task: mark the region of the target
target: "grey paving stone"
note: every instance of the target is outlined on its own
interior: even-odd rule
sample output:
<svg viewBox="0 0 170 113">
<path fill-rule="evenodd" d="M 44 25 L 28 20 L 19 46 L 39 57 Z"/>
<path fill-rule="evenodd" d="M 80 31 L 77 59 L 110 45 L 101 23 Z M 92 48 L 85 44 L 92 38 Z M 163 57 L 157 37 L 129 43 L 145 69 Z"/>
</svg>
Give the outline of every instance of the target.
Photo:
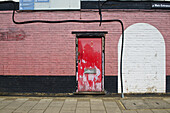
<svg viewBox="0 0 170 113">
<path fill-rule="evenodd" d="M 91 113 L 106 113 L 106 111 L 102 110 L 92 110 Z"/>
<path fill-rule="evenodd" d="M 122 113 L 138 113 L 134 110 L 122 110 Z"/>
<path fill-rule="evenodd" d="M 102 99 L 90 99 L 91 102 L 102 102 Z"/>
<path fill-rule="evenodd" d="M 90 108 L 89 110 L 87 109 L 76 109 L 76 113 L 90 113 Z"/>
<path fill-rule="evenodd" d="M 138 113 L 154 113 L 150 110 L 137 110 Z"/>
<path fill-rule="evenodd" d="M 170 104 L 165 101 L 162 99 L 146 99 L 144 100 L 151 110 L 152 109 L 166 109 L 170 108 Z"/>
<path fill-rule="evenodd" d="M 100 111 L 104 111 L 105 109 L 102 99 L 90 99 L 90 104 L 92 112 L 93 111 L 97 111 L 95 110 Z"/>
<path fill-rule="evenodd" d="M 105 107 L 102 105 L 93 105 L 92 103 L 91 108 L 91 110 L 105 110 Z"/>
<path fill-rule="evenodd" d="M 141 99 L 137 99 L 131 100 L 133 99 L 129 100 L 121 100 L 121 101 L 125 108 L 130 110 L 135 109 L 149 109 L 149 107 L 145 102 L 145 101 Z"/>
<path fill-rule="evenodd" d="M 20 107 L 27 106 L 31 106 L 31 107 L 37 104 L 39 102 L 37 101 L 27 101 Z"/>
<path fill-rule="evenodd" d="M 5 107 L 14 101 L 12 100 L 4 100 L 0 101 L 0 109 L 4 108 Z"/>
<path fill-rule="evenodd" d="M 75 111 L 62 110 L 60 113 L 75 113 Z"/>
<path fill-rule="evenodd" d="M 0 101 L 4 100 L 6 98 L 0 98 Z"/>
<path fill-rule="evenodd" d="M 45 111 L 44 113 L 59 113 L 61 109 L 62 108 L 54 107 L 48 107 Z"/>
<path fill-rule="evenodd" d="M 106 109 L 107 113 L 113 113 L 113 112 L 117 113 L 121 113 L 121 110 L 117 107 L 106 107 Z"/>
<path fill-rule="evenodd" d="M 11 110 L 5 109 L 7 110 L 0 110 L 0 113 L 11 113 L 15 110 Z"/>
<path fill-rule="evenodd" d="M 162 100 L 164 100 L 169 103 L 170 103 L 170 98 L 165 98 Z"/>
<path fill-rule="evenodd" d="M 76 109 L 77 103 L 77 99 L 66 99 L 63 105 L 61 110 L 64 111 L 75 111 Z"/>
<path fill-rule="evenodd" d="M 77 102 L 77 99 L 71 98 L 73 99 L 69 98 L 71 99 L 65 99 L 65 102 Z"/>
<path fill-rule="evenodd" d="M 35 106 L 38 102 L 39 101 L 27 101 L 17 109 L 16 108 L 15 113 L 19 113 L 17 112 L 22 113 L 26 113 L 32 109 L 34 105 Z"/>
<path fill-rule="evenodd" d="M 51 102 L 53 100 L 51 99 L 42 99 L 31 109 L 35 109 L 40 110 L 40 109 L 45 110 Z"/>
<path fill-rule="evenodd" d="M 81 110 L 85 110 L 90 111 L 90 107 L 87 107 L 83 108 L 77 108 L 75 109 L 80 111 Z"/>
<path fill-rule="evenodd" d="M 41 99 L 39 102 L 39 104 L 44 103 L 49 103 L 53 100 L 51 99 Z"/>
<path fill-rule="evenodd" d="M 112 107 L 110 108 L 114 107 L 118 107 L 118 106 L 116 102 L 108 101 L 104 101 L 105 108 L 106 107 Z"/>
<path fill-rule="evenodd" d="M 33 109 L 28 112 L 29 113 L 43 113 L 45 111 L 43 110 L 38 110 L 34 109 L 33 111 Z"/>
<path fill-rule="evenodd" d="M 50 103 L 49 107 L 54 107 L 52 106 L 58 107 L 62 107 L 64 103 L 64 101 L 55 101 L 57 100 L 53 101 Z"/>
<path fill-rule="evenodd" d="M 154 109 L 153 111 L 152 109 L 153 113 L 168 113 L 168 111 L 161 109 L 163 110 L 158 110 Z"/>
<path fill-rule="evenodd" d="M 16 99 L 16 100 L 12 102 L 4 108 L 2 109 L 16 109 L 20 106 L 26 101 L 29 99 Z"/>
<path fill-rule="evenodd" d="M 23 106 L 25 107 L 21 107 L 14 111 L 14 113 L 26 113 L 30 111 L 32 107 L 28 106 Z"/>
<path fill-rule="evenodd" d="M 90 102 L 88 101 L 78 101 L 77 104 L 77 108 L 79 108 L 90 107 Z"/>
<path fill-rule="evenodd" d="M 63 106 L 62 109 L 64 111 L 70 111 L 68 110 L 72 111 L 75 111 L 76 110 L 76 106 Z"/>
<path fill-rule="evenodd" d="M 166 109 L 167 112 L 168 110 L 168 113 L 170 113 L 170 109 Z"/>
</svg>

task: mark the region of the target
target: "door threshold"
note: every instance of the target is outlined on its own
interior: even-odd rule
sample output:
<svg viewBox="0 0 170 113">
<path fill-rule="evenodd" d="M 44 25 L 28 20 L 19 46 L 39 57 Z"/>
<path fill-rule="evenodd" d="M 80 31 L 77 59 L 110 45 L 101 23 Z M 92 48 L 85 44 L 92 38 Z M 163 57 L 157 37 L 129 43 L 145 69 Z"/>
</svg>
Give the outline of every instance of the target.
<svg viewBox="0 0 170 113">
<path fill-rule="evenodd" d="M 84 92 L 80 91 L 82 92 L 75 92 L 72 94 L 77 95 L 105 95 L 106 93 L 104 91 L 100 92 Z"/>
</svg>

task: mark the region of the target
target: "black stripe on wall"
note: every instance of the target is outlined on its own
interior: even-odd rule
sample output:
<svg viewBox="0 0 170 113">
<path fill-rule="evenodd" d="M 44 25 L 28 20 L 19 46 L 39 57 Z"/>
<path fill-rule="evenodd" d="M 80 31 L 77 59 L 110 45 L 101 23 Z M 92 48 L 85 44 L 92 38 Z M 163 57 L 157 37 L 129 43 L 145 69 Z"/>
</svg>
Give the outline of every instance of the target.
<svg viewBox="0 0 170 113">
<path fill-rule="evenodd" d="M 105 76 L 104 79 L 104 88 L 106 92 L 111 93 L 118 93 L 118 77 L 116 76 Z"/>
<path fill-rule="evenodd" d="M 0 92 L 5 92 L 24 93 L 32 93 L 36 92 L 41 93 L 72 93 L 76 91 L 76 76 L 0 76 Z M 106 92 L 111 93 L 118 93 L 118 77 L 116 76 L 105 76 L 104 79 L 104 88 Z M 170 76 L 166 76 L 166 92 L 170 92 Z"/>
<path fill-rule="evenodd" d="M 57 93 L 72 93 L 76 91 L 76 76 L 0 76 L 0 92 L 20 93 Z M 104 84 L 105 90 L 106 91 L 109 93 L 116 93 L 118 92 L 117 87 L 117 76 L 105 76 L 104 80 Z"/>
<path fill-rule="evenodd" d="M 9 92 L 26 93 L 31 93 L 35 92 L 42 93 L 70 93 L 75 92 L 76 86 L 76 77 L 74 76 L 0 76 L 0 92 Z"/>
<path fill-rule="evenodd" d="M 107 2 L 103 5 L 102 5 L 102 9 L 152 9 L 152 4 L 154 3 L 158 4 L 160 3 L 164 3 L 168 5 L 170 4 L 167 0 L 167 2 L 165 1 L 146 1 L 148 2 L 144 1 L 126 1 L 120 2 L 114 1 L 111 1 Z M 19 8 L 19 2 L 15 2 L 15 9 L 14 7 L 13 2 L 7 1 L 9 2 L 0 2 L 0 10 L 12 10 L 14 9 L 18 10 Z M 98 1 L 81 1 L 81 9 L 98 9 Z M 99 2 L 102 4 L 104 3 L 104 1 L 103 1 Z M 160 9 L 164 9 L 167 7 L 161 8 L 160 6 Z M 167 9 L 169 9 L 168 7 Z"/>
<path fill-rule="evenodd" d="M 170 92 L 170 76 L 166 76 L 166 91 L 167 93 Z"/>
</svg>

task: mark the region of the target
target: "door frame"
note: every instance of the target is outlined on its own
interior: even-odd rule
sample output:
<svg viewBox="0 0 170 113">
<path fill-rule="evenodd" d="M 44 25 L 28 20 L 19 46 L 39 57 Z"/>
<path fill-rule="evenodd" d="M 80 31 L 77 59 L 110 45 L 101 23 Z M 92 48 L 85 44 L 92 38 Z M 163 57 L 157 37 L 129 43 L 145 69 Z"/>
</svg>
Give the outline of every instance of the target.
<svg viewBox="0 0 170 113">
<path fill-rule="evenodd" d="M 76 54 L 75 55 L 76 63 L 75 61 L 76 65 L 76 74 L 75 72 L 76 78 L 76 92 L 80 92 L 82 91 L 78 91 L 78 38 L 102 38 L 102 91 L 100 92 L 104 92 L 104 84 L 105 68 L 105 35 L 109 32 L 105 31 L 89 31 L 91 32 L 83 31 L 76 31 L 72 32 L 72 34 L 76 34 L 75 43 L 76 46 L 75 47 Z"/>
</svg>

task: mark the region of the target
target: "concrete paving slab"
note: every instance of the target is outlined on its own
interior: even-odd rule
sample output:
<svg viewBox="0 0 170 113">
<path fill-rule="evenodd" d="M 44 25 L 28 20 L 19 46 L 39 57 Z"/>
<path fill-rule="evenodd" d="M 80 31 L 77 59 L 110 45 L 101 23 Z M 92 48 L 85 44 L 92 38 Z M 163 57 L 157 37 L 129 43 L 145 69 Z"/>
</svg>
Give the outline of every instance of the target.
<svg viewBox="0 0 170 113">
<path fill-rule="evenodd" d="M 90 106 L 89 108 L 85 107 L 87 108 L 76 108 L 76 113 L 90 113 Z"/>
<path fill-rule="evenodd" d="M 62 108 L 54 107 L 48 107 L 45 111 L 44 113 L 59 113 L 61 109 Z"/>
<path fill-rule="evenodd" d="M 16 109 L 20 106 L 29 99 L 16 99 L 16 100 L 12 102 L 4 108 L 2 109 Z"/>
<path fill-rule="evenodd" d="M 117 107 L 112 108 L 110 107 L 108 108 L 107 106 L 106 109 L 107 113 L 122 113 L 120 109 Z"/>
<path fill-rule="evenodd" d="M 167 112 L 170 113 L 170 109 L 166 109 Z"/>
<path fill-rule="evenodd" d="M 43 110 L 38 110 L 34 109 L 33 111 L 33 109 L 28 112 L 29 113 L 43 113 L 45 111 Z"/>
<path fill-rule="evenodd" d="M 53 99 L 42 99 L 31 109 L 35 109 L 40 110 L 40 109 L 44 110 L 48 107 L 52 100 Z"/>
<path fill-rule="evenodd" d="M 137 110 L 138 113 L 154 113 L 150 110 Z M 160 113 L 161 113 L 161 112 L 160 111 Z"/>
<path fill-rule="evenodd" d="M 91 104 L 91 110 L 95 110 L 93 111 L 98 110 L 102 110 L 100 111 L 105 110 L 105 107 L 102 105 L 95 105 Z"/>
<path fill-rule="evenodd" d="M 102 102 L 102 99 L 90 99 L 91 102 Z"/>
<path fill-rule="evenodd" d="M 76 109 L 76 107 L 65 107 L 60 110 L 67 111 L 75 111 Z"/>
<path fill-rule="evenodd" d="M 165 98 L 162 100 L 164 100 L 169 103 L 170 103 L 170 98 Z"/>
<path fill-rule="evenodd" d="M 66 99 L 64 103 L 64 106 L 71 106 L 69 105 L 74 106 L 78 105 L 77 104 L 77 99 L 69 99 L 71 100 L 67 99 Z"/>
<path fill-rule="evenodd" d="M 113 101 L 114 102 L 110 101 L 104 101 L 105 108 L 106 107 L 112 107 L 110 108 L 114 107 L 118 107 L 117 103 Z"/>
<path fill-rule="evenodd" d="M 65 99 L 65 102 L 77 102 L 77 99 Z"/>
<path fill-rule="evenodd" d="M 136 109 L 149 109 L 149 107 L 145 102 L 145 101 L 141 99 L 137 99 L 133 100 L 132 99 L 130 100 L 121 100 L 121 101 L 125 108 L 129 110 Z"/>
<path fill-rule="evenodd" d="M 152 110 L 153 112 L 154 113 L 170 113 L 168 111 L 164 110 L 154 110 L 156 109 Z"/>
<path fill-rule="evenodd" d="M 150 109 L 169 109 L 170 108 L 170 104 L 165 101 L 162 99 L 146 99 L 144 100 L 147 105 L 148 105 Z"/>
<path fill-rule="evenodd" d="M 9 110 L 5 109 L 7 110 L 0 110 L 0 113 L 11 113 L 15 110 Z"/>
<path fill-rule="evenodd" d="M 34 106 L 39 102 L 37 101 L 25 101 L 27 102 L 23 103 L 21 107 L 29 106 L 33 107 Z"/>
<path fill-rule="evenodd" d="M 64 103 L 64 101 L 60 101 L 54 100 L 56 101 L 52 101 L 49 106 L 50 107 L 55 107 L 53 106 L 58 107 L 62 107 Z"/>
<path fill-rule="evenodd" d="M 90 113 L 90 110 L 82 110 L 78 109 L 77 111 L 76 109 L 76 113 Z"/>
<path fill-rule="evenodd" d="M 131 110 L 122 110 L 122 113 L 137 113 L 137 111 Z"/>
<path fill-rule="evenodd" d="M 85 108 L 90 107 L 90 102 L 88 101 L 78 101 L 77 104 L 77 108 L 82 108 L 87 107 Z"/>
<path fill-rule="evenodd" d="M 0 101 L 5 100 L 5 98 L 0 98 Z"/>
<path fill-rule="evenodd" d="M 41 99 L 39 102 L 39 104 L 44 103 L 49 103 L 53 100 L 51 99 Z"/>
<path fill-rule="evenodd" d="M 0 102 L 0 109 L 4 108 L 5 107 L 14 101 L 15 100 L 3 100 L 1 101 Z"/>
<path fill-rule="evenodd" d="M 65 102 L 64 102 L 61 110 L 64 111 L 75 111 L 76 109 L 77 103 L 77 99 L 69 99 L 71 100 L 67 99 L 66 100 Z"/>
<path fill-rule="evenodd" d="M 69 111 L 65 110 L 67 111 L 63 110 L 59 112 L 62 113 L 75 113 L 75 111 Z"/>
<path fill-rule="evenodd" d="M 26 101 L 26 102 L 19 107 L 19 108 L 14 111 L 16 113 L 26 113 L 32 109 L 38 102 L 39 101 Z"/>
<path fill-rule="evenodd" d="M 93 111 L 99 110 L 97 111 L 104 111 L 105 109 L 102 99 L 90 99 L 90 103 L 91 109 Z"/>
<path fill-rule="evenodd" d="M 92 110 L 91 113 L 106 113 L 106 111 L 102 110 Z"/>
<path fill-rule="evenodd" d="M 87 108 L 77 108 L 75 109 L 80 111 L 83 110 L 89 110 L 90 112 L 90 106 L 89 108 L 85 107 Z"/>
<path fill-rule="evenodd" d="M 27 113 L 33 108 L 30 106 L 25 106 L 23 107 L 19 107 L 16 111 L 15 109 L 14 113 Z"/>
</svg>

